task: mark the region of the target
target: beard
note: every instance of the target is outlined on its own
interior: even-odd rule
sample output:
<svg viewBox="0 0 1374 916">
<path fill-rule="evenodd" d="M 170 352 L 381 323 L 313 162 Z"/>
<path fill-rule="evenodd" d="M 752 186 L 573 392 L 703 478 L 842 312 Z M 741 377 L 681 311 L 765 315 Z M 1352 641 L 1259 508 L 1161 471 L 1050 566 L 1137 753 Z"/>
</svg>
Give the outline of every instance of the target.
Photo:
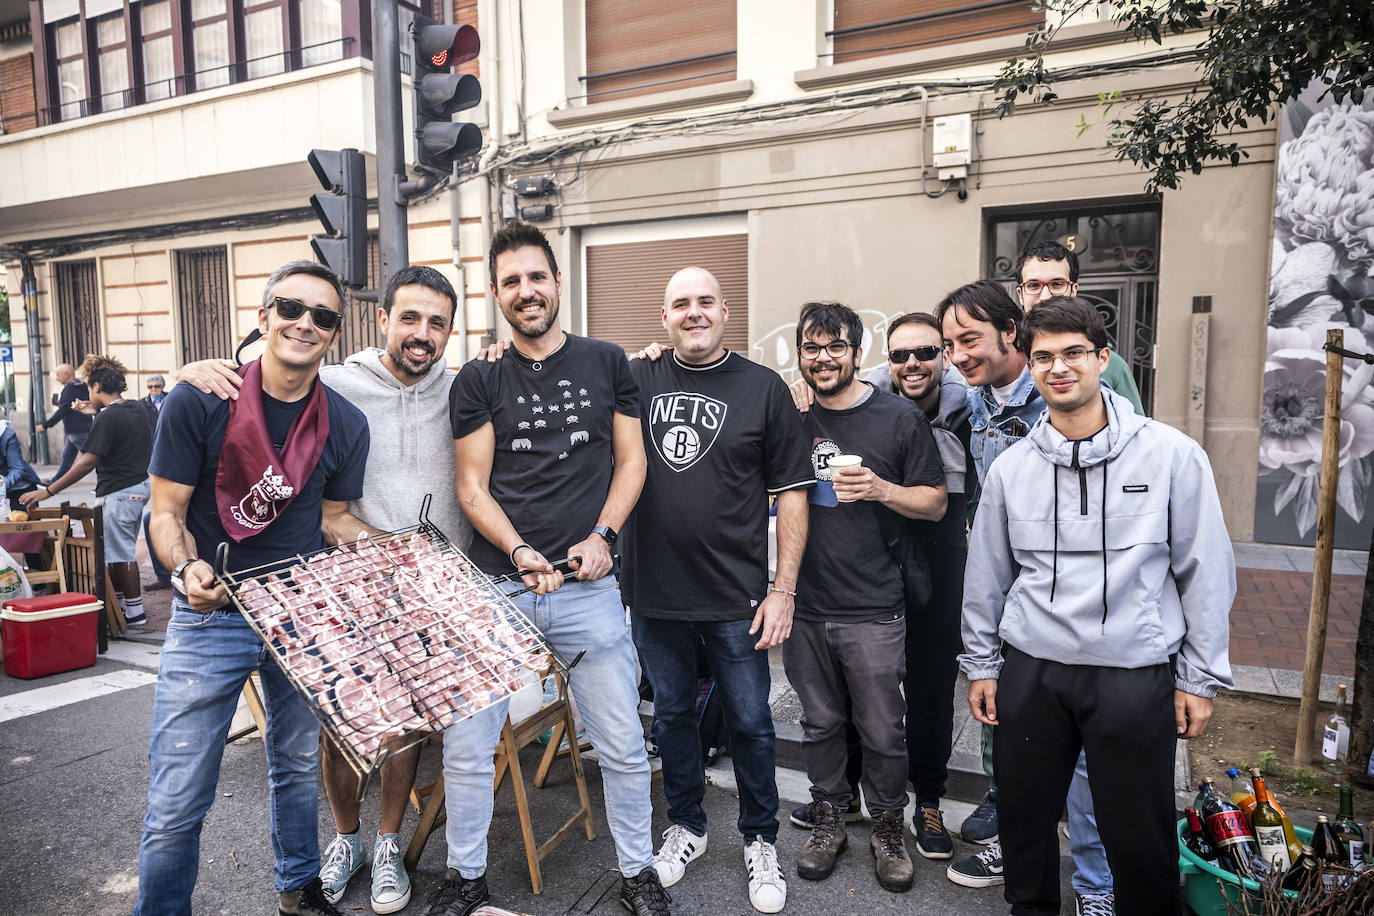
<svg viewBox="0 0 1374 916">
<path fill-rule="evenodd" d="M 387 350 L 387 355 L 394 365 L 410 376 L 418 378 L 425 376 L 440 358 L 433 347 L 427 341 L 411 340 L 390 345 Z M 412 346 L 423 346 L 428 354 L 424 360 L 417 362 L 406 352 L 406 348 Z"/>
<path fill-rule="evenodd" d="M 519 308 L 524 305 L 530 304 L 530 301 L 519 303 L 515 308 L 513 321 L 510 315 L 506 318 L 514 333 L 527 339 L 536 339 L 545 335 L 551 328 L 557 319 L 559 308 L 557 301 L 550 302 L 539 300 L 544 307 L 544 313 L 543 317 L 532 322 L 524 321 L 519 317 Z"/>
<path fill-rule="evenodd" d="M 817 362 L 812 362 L 809 368 L 803 369 L 803 376 L 810 387 L 818 394 L 827 395 L 843 390 L 852 382 L 856 374 L 857 366 L 851 356 L 839 361 L 833 361 L 835 369 L 835 375 L 831 380 L 819 384 L 815 378 L 815 372 L 822 365 Z"/>
</svg>

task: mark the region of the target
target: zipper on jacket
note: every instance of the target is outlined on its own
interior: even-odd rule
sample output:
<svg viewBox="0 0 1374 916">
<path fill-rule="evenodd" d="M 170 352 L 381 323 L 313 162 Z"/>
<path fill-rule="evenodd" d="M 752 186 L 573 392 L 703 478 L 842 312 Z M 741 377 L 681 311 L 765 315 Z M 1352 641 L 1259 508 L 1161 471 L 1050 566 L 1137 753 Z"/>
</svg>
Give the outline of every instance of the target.
<svg viewBox="0 0 1374 916">
<path fill-rule="evenodd" d="M 1080 441 L 1074 441 L 1071 467 L 1077 470 L 1080 488 L 1080 514 L 1086 518 L 1088 512 L 1088 499 L 1086 477 L 1086 469 L 1079 464 L 1079 455 Z"/>
</svg>

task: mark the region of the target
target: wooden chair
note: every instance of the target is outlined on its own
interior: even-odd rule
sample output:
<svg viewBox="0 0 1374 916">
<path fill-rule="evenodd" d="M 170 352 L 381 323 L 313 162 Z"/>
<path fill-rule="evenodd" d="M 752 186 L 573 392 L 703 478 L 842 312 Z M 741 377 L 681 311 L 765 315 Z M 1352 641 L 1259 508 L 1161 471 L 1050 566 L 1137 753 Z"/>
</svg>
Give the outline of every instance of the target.
<svg viewBox="0 0 1374 916">
<path fill-rule="evenodd" d="M 44 534 L 43 543 L 39 553 L 42 558 L 41 563 L 47 568 L 25 569 L 25 577 L 32 586 L 54 584 L 58 593 L 67 591 L 67 580 L 65 568 L 65 546 L 70 526 L 68 517 L 59 516 L 46 518 L 31 519 L 24 522 L 0 522 L 0 534 L 29 534 L 40 532 Z"/>
<path fill-rule="evenodd" d="M 590 804 L 566 682 L 561 673 L 556 673 L 557 698 L 529 717 L 513 725 L 507 717 L 495 755 L 496 766 L 493 791 L 499 788 L 508 771 L 511 775 L 533 893 L 540 894 L 543 889 L 541 862 L 582 823 L 589 841 L 596 839 Z M 553 761 L 559 754 L 560 739 L 565 734 L 570 736 L 568 755 L 571 761 L 579 802 L 578 810 L 541 845 L 536 843 L 519 755 L 519 751 L 551 728 L 554 734 L 543 754 L 534 778 L 535 788 L 543 788 Z M 421 816 L 405 856 L 405 866 L 414 870 L 430 834 L 444 825 L 444 787 L 442 773 L 435 782 L 412 790 L 412 802 Z"/>
<path fill-rule="evenodd" d="M 230 731 L 226 738 L 226 745 L 256 732 L 265 738 L 265 709 L 254 678 L 255 672 L 248 677 L 242 690 L 242 695 L 252 718 L 252 722 L 238 729 Z"/>
</svg>

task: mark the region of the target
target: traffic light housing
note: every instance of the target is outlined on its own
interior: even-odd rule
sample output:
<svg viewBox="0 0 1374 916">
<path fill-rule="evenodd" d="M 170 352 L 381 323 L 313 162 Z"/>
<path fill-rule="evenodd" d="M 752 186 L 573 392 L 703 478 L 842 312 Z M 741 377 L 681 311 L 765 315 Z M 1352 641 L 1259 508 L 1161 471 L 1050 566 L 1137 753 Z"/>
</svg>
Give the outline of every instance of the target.
<svg viewBox="0 0 1374 916">
<path fill-rule="evenodd" d="M 351 148 L 339 150 L 313 149 L 308 157 L 308 161 L 326 192 L 312 195 L 309 201 L 327 236 L 311 238 L 311 246 L 318 260 L 339 275 L 346 286 L 360 288 L 367 286 L 366 168 L 363 153 Z"/>
<path fill-rule="evenodd" d="M 452 73 L 454 67 L 476 57 L 480 49 L 480 40 L 476 29 L 469 25 L 443 25 L 427 17 L 415 15 L 413 27 L 414 51 L 413 83 L 416 139 L 415 164 L 417 169 L 437 174 L 451 173 L 454 163 L 475 155 L 482 146 L 481 130 L 474 124 L 453 122 L 450 115 L 480 104 L 481 90 L 477 77 Z"/>
</svg>

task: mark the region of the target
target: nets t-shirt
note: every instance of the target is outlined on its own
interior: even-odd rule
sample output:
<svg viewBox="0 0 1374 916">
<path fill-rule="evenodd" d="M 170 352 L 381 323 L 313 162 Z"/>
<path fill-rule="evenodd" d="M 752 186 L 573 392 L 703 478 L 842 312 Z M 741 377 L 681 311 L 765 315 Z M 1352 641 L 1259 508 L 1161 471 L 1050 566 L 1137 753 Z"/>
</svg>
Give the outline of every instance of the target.
<svg viewBox="0 0 1374 916">
<path fill-rule="evenodd" d="M 611 343 L 567 334 L 562 348 L 540 361 L 530 360 L 512 348 L 494 364 L 475 359 L 464 366 L 450 391 L 450 417 L 454 439 L 462 439 L 490 421 L 494 428 L 495 448 L 488 490 L 524 541 L 554 563 L 566 556 L 569 547 L 584 540 L 596 524 L 608 493 L 613 467 L 613 415 L 639 418 L 638 392 L 623 349 Z M 514 571 L 505 552 L 478 533 L 474 535 L 470 551 L 472 561 L 491 576 Z"/>
<path fill-rule="evenodd" d="M 220 451 L 229 418 L 229 403 L 184 384 L 175 386 L 165 397 L 155 437 L 149 474 L 194 487 L 187 509 L 187 526 L 196 543 L 198 556 L 214 564 L 218 544 L 229 543 L 227 570 L 234 572 L 278 562 L 327 546 L 321 530 L 323 500 L 346 502 L 363 496 L 363 478 L 370 442 L 366 417 L 342 397 L 325 386 L 330 427 L 322 454 L 308 481 L 283 513 L 261 532 L 236 543 L 228 536 L 219 518 L 215 494 Z M 264 410 L 270 436 L 280 449 L 291 423 L 306 401 L 284 403 L 264 396 Z"/>
<path fill-rule="evenodd" d="M 809 535 L 797 586 L 796 613 L 800 618 L 816 621 L 857 622 L 902 612 L 905 603 L 901 575 L 888 545 L 884 525 L 895 532 L 906 519 L 874 501 L 838 502 L 831 481 L 829 459 L 838 454 L 861 455 L 864 465 L 883 479 L 905 486 L 944 486 L 944 475 L 940 456 L 924 413 L 912 402 L 889 393 L 875 391 L 857 404 L 838 412 L 816 404 L 802 417 L 811 461 L 818 483 L 810 494 Z"/>
<path fill-rule="evenodd" d="M 648 471 L 644 488 L 626 529 L 621 588 L 627 606 L 645 616 L 692 620 L 749 619 L 767 589 L 768 494 L 814 485 L 801 420 L 779 375 L 733 352 L 706 366 L 687 366 L 670 353 L 655 361 L 636 360 L 629 363 L 638 386 Z"/>
<path fill-rule="evenodd" d="M 103 496 L 140 483 L 147 479 L 152 446 L 153 428 L 140 401 L 124 400 L 105 407 L 95 417 L 83 450 L 102 459 L 96 467 L 96 496 Z"/>
</svg>

